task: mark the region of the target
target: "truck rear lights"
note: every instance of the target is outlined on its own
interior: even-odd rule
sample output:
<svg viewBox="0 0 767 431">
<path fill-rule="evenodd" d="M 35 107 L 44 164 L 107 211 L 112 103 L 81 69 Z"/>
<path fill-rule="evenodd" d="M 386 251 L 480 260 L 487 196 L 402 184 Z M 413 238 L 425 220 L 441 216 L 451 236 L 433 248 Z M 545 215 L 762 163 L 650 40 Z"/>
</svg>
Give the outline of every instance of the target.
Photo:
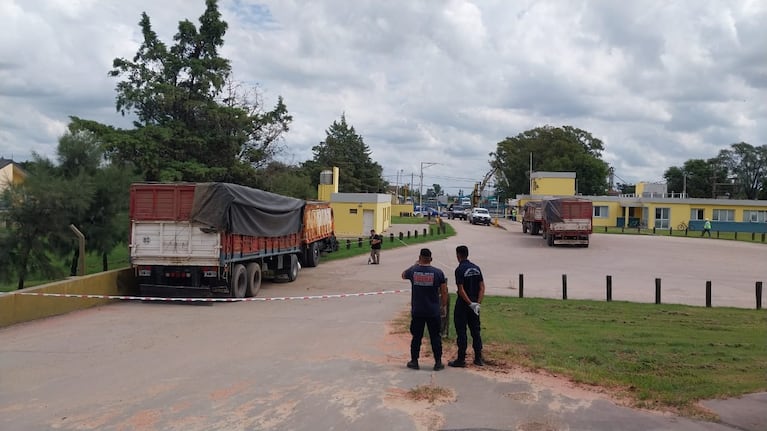
<svg viewBox="0 0 767 431">
<path fill-rule="evenodd" d="M 141 277 L 146 277 L 151 276 L 151 267 L 149 266 L 142 266 L 138 267 L 138 276 Z"/>
<path fill-rule="evenodd" d="M 203 277 L 208 278 L 213 278 L 217 277 L 218 273 L 217 268 L 213 267 L 202 267 Z"/>
<path fill-rule="evenodd" d="M 191 278 L 192 276 L 191 272 L 178 271 L 175 271 L 171 272 L 165 272 L 164 276 L 167 278 Z"/>
</svg>

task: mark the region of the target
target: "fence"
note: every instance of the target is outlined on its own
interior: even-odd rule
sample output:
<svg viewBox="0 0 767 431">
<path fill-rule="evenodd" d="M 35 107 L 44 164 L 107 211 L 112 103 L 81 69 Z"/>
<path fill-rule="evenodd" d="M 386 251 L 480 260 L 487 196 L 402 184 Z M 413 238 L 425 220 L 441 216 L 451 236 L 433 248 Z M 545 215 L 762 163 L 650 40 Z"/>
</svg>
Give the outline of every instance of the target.
<svg viewBox="0 0 767 431">
<path fill-rule="evenodd" d="M 763 281 L 755 281 L 755 306 L 758 311 L 762 308 Z M 613 293 L 612 276 L 606 274 L 606 293 L 605 295 L 607 303 L 612 301 Z M 655 304 L 661 304 L 662 290 L 662 278 L 655 278 Z M 705 299 L 706 307 L 712 307 L 712 281 L 706 281 L 705 288 Z M 562 300 L 568 300 L 567 274 L 562 274 Z M 519 274 L 518 289 L 518 294 L 519 298 L 524 298 L 524 274 Z"/>
<path fill-rule="evenodd" d="M 666 229 L 656 228 L 649 228 L 638 225 L 637 226 L 625 227 L 624 226 L 614 227 L 603 226 L 594 228 L 595 233 L 601 231 L 605 233 L 612 232 L 630 233 L 660 235 L 673 236 L 691 236 L 695 237 L 704 235 L 701 229 L 693 229 L 687 226 L 679 226 Z M 767 243 L 767 233 L 763 232 L 738 230 L 717 230 L 713 229 L 707 236 L 723 239 L 748 240 L 755 242 Z"/>
</svg>

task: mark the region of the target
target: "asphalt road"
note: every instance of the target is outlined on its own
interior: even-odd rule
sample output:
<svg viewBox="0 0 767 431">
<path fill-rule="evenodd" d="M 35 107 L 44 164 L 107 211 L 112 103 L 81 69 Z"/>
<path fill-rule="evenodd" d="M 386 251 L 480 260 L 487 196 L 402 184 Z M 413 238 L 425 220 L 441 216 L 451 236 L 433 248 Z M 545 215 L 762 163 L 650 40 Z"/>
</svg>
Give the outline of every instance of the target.
<svg viewBox="0 0 767 431">
<path fill-rule="evenodd" d="M 432 372 L 425 357 L 421 371 L 407 370 L 409 334 L 399 332 L 394 321 L 408 311 L 409 296 L 406 292 L 319 300 L 261 301 L 205 305 L 124 302 L 0 329 L 0 429 L 5 430 L 381 430 L 489 429 L 504 430 L 709 430 L 764 429 L 767 398 L 760 394 L 737 403 L 712 402 L 708 405 L 723 416 L 720 423 L 693 420 L 669 414 L 628 408 L 601 391 L 578 388 L 559 378 L 511 370 L 467 368 Z M 705 279 L 714 282 L 714 305 L 753 307 L 755 279 L 766 280 L 767 246 L 720 241 L 597 235 L 588 249 L 546 247 L 542 239 L 524 235 L 511 223 L 506 230 L 455 222 L 458 236 L 430 244 L 437 266 L 444 268 L 452 281 L 455 245 L 468 244 L 472 259 L 483 267 L 490 294 L 517 295 L 518 273 L 525 273 L 525 296 L 556 297 L 561 293 L 561 274 L 568 274 L 569 298 L 604 298 L 604 275 L 613 274 L 614 300 L 654 301 L 654 277 L 663 277 L 664 301 L 702 304 Z M 366 256 L 321 264 L 316 268 L 304 269 L 294 283 L 266 283 L 259 296 L 272 298 L 382 291 L 410 288 L 398 275 L 415 260 L 420 245 L 391 250 L 384 248 L 380 265 L 366 265 Z M 421 386 L 447 389 L 442 399 L 434 404 L 410 399 L 406 393 Z"/>
</svg>

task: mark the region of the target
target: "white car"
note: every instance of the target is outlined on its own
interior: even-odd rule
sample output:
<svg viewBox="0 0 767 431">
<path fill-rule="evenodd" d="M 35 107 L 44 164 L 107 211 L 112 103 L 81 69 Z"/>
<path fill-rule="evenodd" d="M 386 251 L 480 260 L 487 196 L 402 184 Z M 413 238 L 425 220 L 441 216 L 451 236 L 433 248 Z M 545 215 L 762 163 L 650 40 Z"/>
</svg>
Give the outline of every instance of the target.
<svg viewBox="0 0 767 431">
<path fill-rule="evenodd" d="M 469 222 L 472 224 L 484 224 L 489 226 L 491 223 L 491 217 L 487 209 L 483 208 L 473 208 L 469 217 Z"/>
</svg>

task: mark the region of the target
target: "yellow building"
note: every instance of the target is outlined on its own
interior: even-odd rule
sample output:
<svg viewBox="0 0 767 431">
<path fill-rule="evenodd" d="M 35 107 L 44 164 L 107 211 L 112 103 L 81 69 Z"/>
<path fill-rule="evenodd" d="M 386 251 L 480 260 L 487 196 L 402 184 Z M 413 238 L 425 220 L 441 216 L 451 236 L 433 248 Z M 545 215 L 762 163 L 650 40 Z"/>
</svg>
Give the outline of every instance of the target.
<svg viewBox="0 0 767 431">
<path fill-rule="evenodd" d="M 20 184 L 27 177 L 27 173 L 21 166 L 9 159 L 0 158 L 0 193 L 10 184 Z"/>
<path fill-rule="evenodd" d="M 661 229 L 684 229 L 701 230 L 706 218 L 712 222 L 712 231 L 735 232 L 767 232 L 767 201 L 761 200 L 712 199 L 698 198 L 689 198 L 680 193 L 668 193 L 665 183 L 640 182 L 636 186 L 636 193 L 614 196 L 577 196 L 593 201 L 593 227 L 641 227 Z M 535 192 L 528 195 L 518 195 L 514 202 L 520 209 L 527 201 L 535 201 L 575 195 L 576 178 L 573 172 L 534 172 L 531 176 L 531 189 Z"/>
<path fill-rule="evenodd" d="M 368 236 L 371 229 L 375 229 L 379 233 L 389 228 L 391 224 L 392 208 L 392 197 L 387 194 L 365 193 L 339 193 L 339 170 L 336 166 L 330 170 L 326 170 L 320 173 L 320 183 L 318 187 L 318 199 L 322 201 L 328 201 L 333 211 L 336 236 L 340 238 L 349 237 L 355 238 Z"/>
</svg>

